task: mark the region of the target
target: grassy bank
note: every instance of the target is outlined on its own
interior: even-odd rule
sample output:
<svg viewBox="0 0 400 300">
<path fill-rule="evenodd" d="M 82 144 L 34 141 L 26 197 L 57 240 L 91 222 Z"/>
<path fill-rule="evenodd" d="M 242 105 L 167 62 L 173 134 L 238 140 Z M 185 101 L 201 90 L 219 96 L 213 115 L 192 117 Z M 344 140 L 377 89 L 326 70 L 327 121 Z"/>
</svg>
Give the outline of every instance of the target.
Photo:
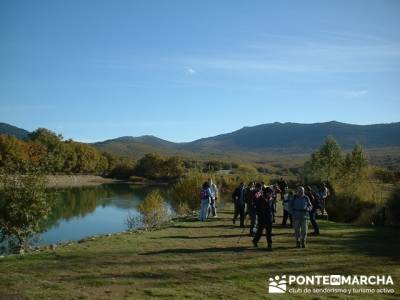
<svg viewBox="0 0 400 300">
<path fill-rule="evenodd" d="M 325 274 L 379 274 L 392 275 L 395 283 L 396 295 L 362 295 L 363 298 L 392 299 L 400 294 L 400 236 L 397 228 L 369 228 L 321 221 L 322 235 L 318 237 L 310 237 L 307 249 L 295 249 L 291 229 L 278 226 L 274 227 L 274 252 L 264 251 L 264 240 L 260 243 L 261 249 L 252 249 L 250 237 L 244 236 L 238 244 L 242 230 L 231 225 L 231 212 L 225 211 L 220 214 L 220 218 L 201 223 L 194 219 L 181 220 L 160 230 L 138 234 L 124 234 L 96 239 L 92 241 L 19 257 L 9 257 L 0 259 L 0 300 L 6 295 L 16 295 L 36 299 L 116 299 L 127 298 L 134 299 L 159 298 L 230 299 L 266 299 L 272 297 L 267 293 L 266 284 L 269 277 L 278 274 L 308 275 Z M 298 295 L 272 296 L 281 299 L 297 299 L 303 297 Z M 336 294 L 330 298 L 358 298 L 361 296 L 347 296 Z"/>
</svg>

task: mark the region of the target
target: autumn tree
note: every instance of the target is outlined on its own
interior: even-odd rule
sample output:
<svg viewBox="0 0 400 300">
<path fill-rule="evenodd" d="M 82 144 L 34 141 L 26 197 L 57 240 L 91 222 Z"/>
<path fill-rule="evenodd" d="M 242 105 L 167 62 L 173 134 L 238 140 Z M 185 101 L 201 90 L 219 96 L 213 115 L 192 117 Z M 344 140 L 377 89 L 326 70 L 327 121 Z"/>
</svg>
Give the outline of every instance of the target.
<svg viewBox="0 0 400 300">
<path fill-rule="evenodd" d="M 0 135 L 0 171 L 3 173 L 13 173 L 18 171 L 25 172 L 29 167 L 29 159 L 28 148 L 25 142 L 19 140 L 12 136 L 6 135 Z"/>
<path fill-rule="evenodd" d="M 47 218 L 51 207 L 45 192 L 45 180 L 43 176 L 32 174 L 22 176 L 16 175 L 1 176 L 0 179 L 2 188 L 0 192 L 1 196 L 0 201 L 0 240 L 6 240 L 10 245 L 12 250 L 16 252 L 21 249 L 25 249 L 28 245 L 28 240 L 32 235 L 41 231 L 41 222 Z"/>
<path fill-rule="evenodd" d="M 323 181 L 330 181 L 334 180 L 338 176 L 342 169 L 343 161 L 343 156 L 341 148 L 339 144 L 332 137 L 328 137 L 325 142 L 318 151 L 311 154 L 311 159 L 306 163 L 304 168 L 306 177 L 309 179 L 311 178 L 316 179 Z"/>
</svg>

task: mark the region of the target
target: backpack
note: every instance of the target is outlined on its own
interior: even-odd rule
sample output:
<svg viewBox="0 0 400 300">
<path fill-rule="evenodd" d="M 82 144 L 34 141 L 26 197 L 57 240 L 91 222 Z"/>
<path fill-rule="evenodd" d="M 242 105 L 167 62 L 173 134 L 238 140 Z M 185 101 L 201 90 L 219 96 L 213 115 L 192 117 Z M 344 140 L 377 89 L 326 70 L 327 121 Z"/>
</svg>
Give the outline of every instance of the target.
<svg viewBox="0 0 400 300">
<path fill-rule="evenodd" d="M 200 192 L 200 199 L 207 199 L 209 197 L 208 192 L 206 189 L 202 189 Z"/>
</svg>

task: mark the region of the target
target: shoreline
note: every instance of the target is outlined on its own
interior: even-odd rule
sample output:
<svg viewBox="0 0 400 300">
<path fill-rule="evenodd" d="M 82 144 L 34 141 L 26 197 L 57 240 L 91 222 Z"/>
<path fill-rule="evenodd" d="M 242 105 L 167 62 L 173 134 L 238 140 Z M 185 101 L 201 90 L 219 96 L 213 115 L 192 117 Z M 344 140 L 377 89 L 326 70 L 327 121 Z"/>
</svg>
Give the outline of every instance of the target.
<svg viewBox="0 0 400 300">
<path fill-rule="evenodd" d="M 107 178 L 99 176 L 93 175 L 46 175 L 47 187 L 54 188 L 70 187 L 93 186 L 110 183 L 121 183 L 126 181 L 111 178 Z"/>
<path fill-rule="evenodd" d="M 85 186 L 96 186 L 104 184 L 123 183 L 140 186 L 167 186 L 171 184 L 171 182 L 163 181 L 159 181 L 144 179 L 141 181 L 134 181 L 110 178 L 94 175 L 46 175 L 47 187 L 52 188 L 80 187 Z"/>
</svg>

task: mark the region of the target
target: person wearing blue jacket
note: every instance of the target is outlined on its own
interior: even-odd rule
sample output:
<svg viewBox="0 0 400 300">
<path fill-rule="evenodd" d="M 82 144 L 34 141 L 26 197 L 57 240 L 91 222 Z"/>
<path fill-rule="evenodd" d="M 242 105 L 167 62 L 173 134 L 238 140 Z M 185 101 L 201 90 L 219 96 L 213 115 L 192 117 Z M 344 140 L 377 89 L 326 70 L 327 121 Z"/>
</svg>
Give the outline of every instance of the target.
<svg viewBox="0 0 400 300">
<path fill-rule="evenodd" d="M 295 233 L 296 245 L 297 248 L 306 248 L 306 243 L 308 227 L 308 223 L 309 213 L 312 209 L 312 205 L 309 198 L 305 194 L 304 186 L 299 186 L 297 190 L 297 195 L 292 198 L 289 204 L 289 212 L 292 216 L 293 220 L 293 224 Z"/>
<path fill-rule="evenodd" d="M 200 202 L 201 200 L 199 219 L 201 221 L 206 221 L 206 220 L 208 216 L 208 212 L 211 200 L 212 194 L 210 187 L 208 182 L 205 182 L 202 187 L 201 191 L 200 192 Z"/>
</svg>

